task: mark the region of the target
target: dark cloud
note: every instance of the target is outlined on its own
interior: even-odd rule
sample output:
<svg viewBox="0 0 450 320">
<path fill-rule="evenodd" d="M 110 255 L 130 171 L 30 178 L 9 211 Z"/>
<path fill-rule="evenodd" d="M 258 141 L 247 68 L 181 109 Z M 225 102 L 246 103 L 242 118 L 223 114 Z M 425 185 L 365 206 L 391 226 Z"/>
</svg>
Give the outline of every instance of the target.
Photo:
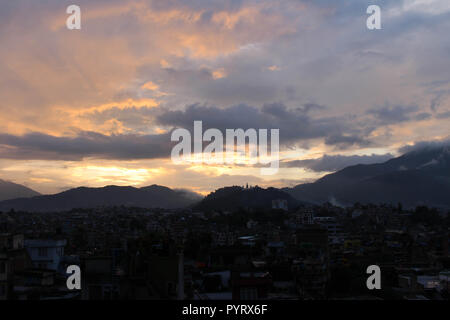
<svg viewBox="0 0 450 320">
<path fill-rule="evenodd" d="M 16 136 L 8 134 L 0 134 L 0 158 L 11 159 L 32 159 L 55 160 L 81 160 L 88 157 L 104 159 L 117 159 L 121 160 L 142 159 L 161 158 L 168 157 L 171 151 L 172 145 L 170 141 L 170 134 L 150 135 L 114 135 L 108 136 L 92 132 L 79 132 L 77 136 L 73 137 L 59 137 L 38 133 L 31 133 L 20 136 Z"/>
<path fill-rule="evenodd" d="M 325 144 L 335 146 L 341 148 L 348 148 L 354 146 L 367 146 L 371 144 L 372 143 L 368 140 L 360 136 L 354 135 L 347 135 L 337 134 L 339 135 L 334 135 L 328 136 L 325 140 Z"/>
<path fill-rule="evenodd" d="M 422 141 L 418 141 L 411 145 L 406 145 L 398 149 L 398 152 L 404 154 L 409 152 L 427 149 L 435 149 L 445 147 L 449 147 L 450 149 L 450 137 L 448 137 L 442 140 Z"/>
<path fill-rule="evenodd" d="M 430 119 L 433 116 L 429 113 L 425 112 L 421 113 L 420 113 L 414 116 L 414 120 L 419 121 Z"/>
<path fill-rule="evenodd" d="M 444 112 L 436 114 L 435 118 L 436 117 L 438 119 L 445 119 L 450 118 L 450 111 L 446 111 L 448 112 Z"/>
<path fill-rule="evenodd" d="M 362 132 L 351 128 L 349 120 L 342 118 L 327 117 L 317 118 L 311 115 L 312 111 L 325 109 L 325 107 L 314 104 L 306 104 L 296 108 L 289 108 L 280 103 L 272 103 L 258 108 L 242 104 L 226 108 L 221 108 L 197 104 L 187 106 L 184 110 L 169 110 L 162 108 L 130 108 L 125 112 L 117 108 L 113 108 L 106 111 L 90 114 L 89 117 L 99 125 L 108 118 L 118 119 L 129 126 L 143 128 L 147 124 L 165 126 L 171 128 L 181 127 L 192 131 L 194 121 L 202 120 L 203 124 L 203 130 L 210 128 L 217 128 L 223 132 L 227 129 L 280 129 L 280 144 L 285 147 L 291 147 L 312 139 L 325 139 L 326 144 L 344 148 L 352 146 L 366 146 L 371 143 L 361 136 Z M 168 158 L 175 142 L 171 142 L 170 133 L 148 135 L 130 134 L 119 134 L 105 135 L 100 133 L 81 131 L 74 136 L 55 136 L 34 132 L 19 136 L 8 134 L 0 134 L 0 158 L 13 159 L 80 160 L 84 158 L 115 159 L 141 159 Z"/>
<path fill-rule="evenodd" d="M 379 123 L 384 125 L 393 124 L 409 121 L 412 119 L 412 115 L 420 109 L 416 106 L 403 106 L 399 105 L 397 106 L 386 106 L 382 108 L 370 109 L 367 113 L 374 116 L 378 121 Z"/>
<path fill-rule="evenodd" d="M 283 162 L 281 166 L 289 167 L 293 167 L 306 168 L 313 171 L 318 172 L 323 172 L 336 171 L 344 168 L 350 166 L 360 164 L 366 164 L 381 163 L 386 161 L 394 157 L 392 154 L 387 154 L 379 155 L 373 154 L 371 155 L 361 155 L 363 156 L 355 155 L 349 156 L 339 155 L 335 155 L 331 156 L 325 155 L 323 157 L 316 159 L 298 160 Z"/>
<path fill-rule="evenodd" d="M 280 139 L 282 144 L 294 143 L 303 140 L 319 138 L 328 138 L 328 144 L 368 144 L 363 138 L 354 138 L 356 123 L 352 127 L 346 118 L 328 117 L 323 117 L 315 118 L 310 115 L 311 110 L 322 109 L 325 107 L 313 104 L 307 104 L 298 108 L 289 108 L 282 103 L 265 104 L 261 109 L 243 104 L 233 106 L 225 109 L 197 104 L 187 106 L 185 110 L 169 111 L 164 111 L 156 117 L 156 122 L 163 125 L 186 128 L 192 128 L 194 121 L 202 120 L 204 128 L 217 128 L 221 130 L 237 128 L 247 129 L 251 128 L 258 129 L 280 129 Z"/>
<path fill-rule="evenodd" d="M 289 147 L 313 139 L 325 139 L 327 145 L 335 145 L 341 148 L 358 145 L 369 145 L 368 141 L 354 133 L 346 118 L 323 117 L 316 118 L 311 115 L 312 111 L 325 109 L 325 107 L 312 103 L 303 105 L 297 108 L 289 108 L 280 103 L 272 103 L 258 108 L 242 104 L 226 108 L 221 108 L 197 104 L 187 106 L 184 110 L 169 110 L 162 108 L 129 108 L 125 111 L 117 108 L 113 108 L 106 111 L 92 113 L 87 117 L 101 125 L 107 118 L 114 118 L 134 128 L 138 127 L 143 128 L 146 124 L 166 126 L 170 128 L 182 127 L 192 131 L 194 121 L 202 120 L 203 124 L 203 130 L 210 128 L 217 128 L 223 132 L 227 129 L 280 129 L 280 142 L 282 146 Z M 114 159 L 141 159 L 168 158 L 175 142 L 171 142 L 170 133 L 149 135 L 129 134 L 119 134 L 105 135 L 100 133 L 81 131 L 74 136 L 55 136 L 34 132 L 19 136 L 8 134 L 0 134 L 0 158 L 11 159 L 81 160 L 85 158 Z"/>
</svg>

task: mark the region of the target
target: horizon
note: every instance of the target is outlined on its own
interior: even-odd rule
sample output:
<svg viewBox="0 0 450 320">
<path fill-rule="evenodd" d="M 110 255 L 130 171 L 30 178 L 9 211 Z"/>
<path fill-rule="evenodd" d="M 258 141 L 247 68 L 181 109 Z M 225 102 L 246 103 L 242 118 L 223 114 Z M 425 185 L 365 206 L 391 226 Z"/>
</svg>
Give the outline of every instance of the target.
<svg viewBox="0 0 450 320">
<path fill-rule="evenodd" d="M 81 30 L 67 30 L 67 4 L 56 0 L 43 3 L 7 2 L 0 4 L 0 62 L 1 82 L 0 177 L 28 187 L 44 194 L 54 194 L 77 186 L 98 187 L 110 184 L 137 186 L 156 184 L 176 189 L 187 189 L 204 195 L 224 185 L 252 185 L 288 187 L 310 182 L 350 165 L 383 162 L 402 153 L 409 146 L 431 144 L 449 140 L 450 96 L 448 36 L 450 8 L 445 0 L 417 1 L 377 1 L 382 9 L 382 29 L 373 31 L 366 27 L 366 10 L 372 1 L 238 1 L 173 1 L 164 4 L 149 0 L 105 1 L 76 1 L 82 10 Z M 279 171 L 271 176 L 260 175 L 261 166 L 252 163 L 253 157 L 240 157 L 232 164 L 209 164 L 193 161 L 177 165 L 170 156 L 173 145 L 170 135 L 178 128 L 191 130 L 195 121 L 203 121 L 204 129 L 216 129 L 223 133 L 229 129 L 279 130 Z"/>
<path fill-rule="evenodd" d="M 300 185 L 309 183 L 313 183 L 326 176 L 337 172 L 349 167 L 362 165 L 379 164 L 385 163 L 393 159 L 399 158 L 408 154 L 411 154 L 415 152 L 434 150 L 442 148 L 446 149 L 450 148 L 450 141 L 438 141 L 433 143 L 420 144 L 407 146 L 403 148 L 403 152 L 396 157 L 389 158 L 386 161 L 374 163 L 355 163 L 335 171 L 327 173 L 314 180 L 308 182 L 304 182 L 294 186 L 288 185 L 277 187 L 271 186 L 270 184 L 264 185 L 249 185 L 253 187 L 259 187 L 267 189 L 272 187 L 277 189 L 290 188 Z M 94 188 L 117 187 L 133 187 L 138 189 L 152 186 L 165 187 L 175 191 L 183 191 L 192 192 L 199 196 L 204 197 L 220 189 L 230 187 L 234 187 L 236 186 L 245 188 L 245 185 L 249 186 L 248 182 L 241 185 L 235 184 L 223 185 L 211 190 L 202 192 L 204 193 L 197 192 L 191 189 L 172 187 L 149 182 L 149 184 L 141 185 L 107 184 L 100 186 L 95 186 L 82 185 L 74 186 L 52 193 L 42 193 L 37 190 L 30 188 L 31 190 L 39 193 L 39 195 L 53 195 L 74 189 L 81 188 Z M 0 176 L 0 181 L 10 182 L 16 184 L 22 185 L 22 184 L 8 180 L 3 180 Z M 29 187 L 23 184 L 25 187 L 29 188 Z"/>
<path fill-rule="evenodd" d="M 204 197 L 209 194 L 219 189 L 228 187 L 239 186 L 245 187 L 245 185 L 224 185 L 212 190 L 202 193 L 196 192 L 192 189 L 178 188 L 156 184 L 134 185 L 128 185 L 108 184 L 101 186 L 91 187 L 93 186 L 81 185 L 68 187 L 55 193 L 42 193 L 23 184 L 8 180 L 3 180 L 0 176 L 0 180 L 13 183 L 22 185 L 33 190 L 33 191 L 37 192 L 41 195 L 52 195 L 71 190 L 71 189 L 84 188 L 94 188 L 117 187 L 126 187 L 143 188 L 151 186 L 167 187 L 173 190 L 189 191 Z M 287 185 L 276 188 L 279 189 L 293 187 Z M 269 188 L 273 186 L 267 185 L 262 186 L 254 185 L 260 187 Z M 319 179 L 325 176 L 335 172 L 331 172 L 325 174 L 317 179 Z M 362 163 L 350 165 L 352 166 L 357 165 L 361 165 Z M 303 182 L 306 183 L 311 183 L 317 180 L 313 180 L 310 182 Z"/>
</svg>

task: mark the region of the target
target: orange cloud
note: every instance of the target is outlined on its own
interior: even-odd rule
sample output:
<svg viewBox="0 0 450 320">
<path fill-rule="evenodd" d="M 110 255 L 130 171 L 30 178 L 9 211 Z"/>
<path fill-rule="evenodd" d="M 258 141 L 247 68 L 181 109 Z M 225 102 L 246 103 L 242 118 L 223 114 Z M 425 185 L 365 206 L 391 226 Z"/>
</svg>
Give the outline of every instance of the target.
<svg viewBox="0 0 450 320">
<path fill-rule="evenodd" d="M 212 73 L 213 79 L 219 79 L 224 78 L 228 75 L 227 74 L 224 68 L 219 68 L 221 69 L 214 70 Z"/>
<path fill-rule="evenodd" d="M 159 89 L 159 86 L 153 82 L 151 81 L 149 81 L 147 82 L 141 86 L 142 89 L 151 90 L 149 91 L 154 91 Z"/>
</svg>

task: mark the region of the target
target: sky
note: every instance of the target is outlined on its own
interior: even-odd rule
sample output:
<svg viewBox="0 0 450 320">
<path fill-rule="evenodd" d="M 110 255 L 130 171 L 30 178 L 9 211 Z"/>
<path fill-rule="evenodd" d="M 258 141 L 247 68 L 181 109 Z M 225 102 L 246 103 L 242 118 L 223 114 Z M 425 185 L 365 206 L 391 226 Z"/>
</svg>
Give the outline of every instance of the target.
<svg viewBox="0 0 450 320">
<path fill-rule="evenodd" d="M 192 190 L 204 194 L 227 185 L 292 186 L 311 181 L 349 165 L 382 162 L 399 155 L 409 145 L 448 139 L 450 117 L 450 2 L 446 0 L 163 0 L 16 0 L 0 2 L 0 178 L 22 184 L 42 193 L 54 193 L 78 186 L 132 185 L 137 187 L 156 184 Z M 171 132 L 177 128 L 192 128 L 194 120 L 202 120 L 204 128 L 280 129 L 280 169 L 276 175 L 262 176 L 258 165 L 209 165 L 198 163 L 174 164 L 171 159 Z M 367 7 L 373 4 L 381 6 L 382 30 L 367 30 Z M 82 30 L 68 30 L 66 8 L 73 3 L 81 8 Z"/>
</svg>

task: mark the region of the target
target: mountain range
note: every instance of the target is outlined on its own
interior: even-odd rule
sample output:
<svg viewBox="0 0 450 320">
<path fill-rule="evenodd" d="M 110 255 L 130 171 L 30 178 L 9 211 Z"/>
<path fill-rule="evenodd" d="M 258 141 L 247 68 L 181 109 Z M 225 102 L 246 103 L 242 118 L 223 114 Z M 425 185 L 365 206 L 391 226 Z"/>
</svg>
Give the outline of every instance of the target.
<svg viewBox="0 0 450 320">
<path fill-rule="evenodd" d="M 10 182 L 0 180 L 0 207 L 0 211 L 7 211 L 11 209 L 37 212 L 69 210 L 75 208 L 91 208 L 103 206 L 132 206 L 150 208 L 180 208 L 191 207 L 198 210 L 232 210 L 245 207 L 262 208 L 271 207 L 272 200 L 279 199 L 287 200 L 289 209 L 302 204 L 318 204 L 329 202 L 343 206 L 357 203 L 386 203 L 395 205 L 399 203 L 406 207 L 422 205 L 450 208 L 450 145 L 439 147 L 430 147 L 408 152 L 401 156 L 382 163 L 350 166 L 321 178 L 314 182 L 281 189 L 252 187 L 246 188 L 235 186 L 218 189 L 202 199 L 201 195 L 185 190 L 174 190 L 166 187 L 155 185 L 139 188 L 123 186 L 108 186 L 100 188 L 80 187 L 52 195 L 42 195 L 26 187 Z"/>
<path fill-rule="evenodd" d="M 107 186 L 99 188 L 93 188 L 81 187 L 69 190 L 53 195 L 43 195 L 30 198 L 23 198 L 8 200 L 0 202 L 0 211 L 7 211 L 11 209 L 36 212 L 59 211 L 63 211 L 70 210 L 74 208 L 94 208 L 104 206 L 122 206 L 149 208 L 184 208 L 198 202 L 202 197 L 189 191 L 179 190 L 173 190 L 166 187 L 156 185 L 152 185 L 147 187 L 137 188 L 129 186 Z"/>
<path fill-rule="evenodd" d="M 17 198 L 26 198 L 31 197 L 38 196 L 41 195 L 37 192 L 33 190 L 22 185 L 0 179 L 0 201 Z"/>
<path fill-rule="evenodd" d="M 294 198 L 287 193 L 275 188 L 268 188 L 266 189 L 255 186 L 255 187 L 246 188 L 238 186 L 234 186 L 230 187 L 221 188 L 211 193 L 193 208 L 200 210 L 213 210 L 215 209 L 230 210 L 230 211 L 241 208 L 272 208 L 272 200 L 286 200 L 289 208 L 291 208 L 302 204 L 302 202 Z"/>
<path fill-rule="evenodd" d="M 409 152 L 401 156 L 379 164 L 361 165 L 350 166 L 331 174 L 325 176 L 313 183 L 303 184 L 290 188 L 284 188 L 283 190 L 298 199 L 314 203 L 333 202 L 337 204 L 346 205 L 357 202 L 364 203 L 387 203 L 394 204 L 401 203 L 405 206 L 412 207 L 419 205 L 424 205 L 440 207 L 450 207 L 450 145 L 440 147 L 429 147 Z"/>
</svg>

